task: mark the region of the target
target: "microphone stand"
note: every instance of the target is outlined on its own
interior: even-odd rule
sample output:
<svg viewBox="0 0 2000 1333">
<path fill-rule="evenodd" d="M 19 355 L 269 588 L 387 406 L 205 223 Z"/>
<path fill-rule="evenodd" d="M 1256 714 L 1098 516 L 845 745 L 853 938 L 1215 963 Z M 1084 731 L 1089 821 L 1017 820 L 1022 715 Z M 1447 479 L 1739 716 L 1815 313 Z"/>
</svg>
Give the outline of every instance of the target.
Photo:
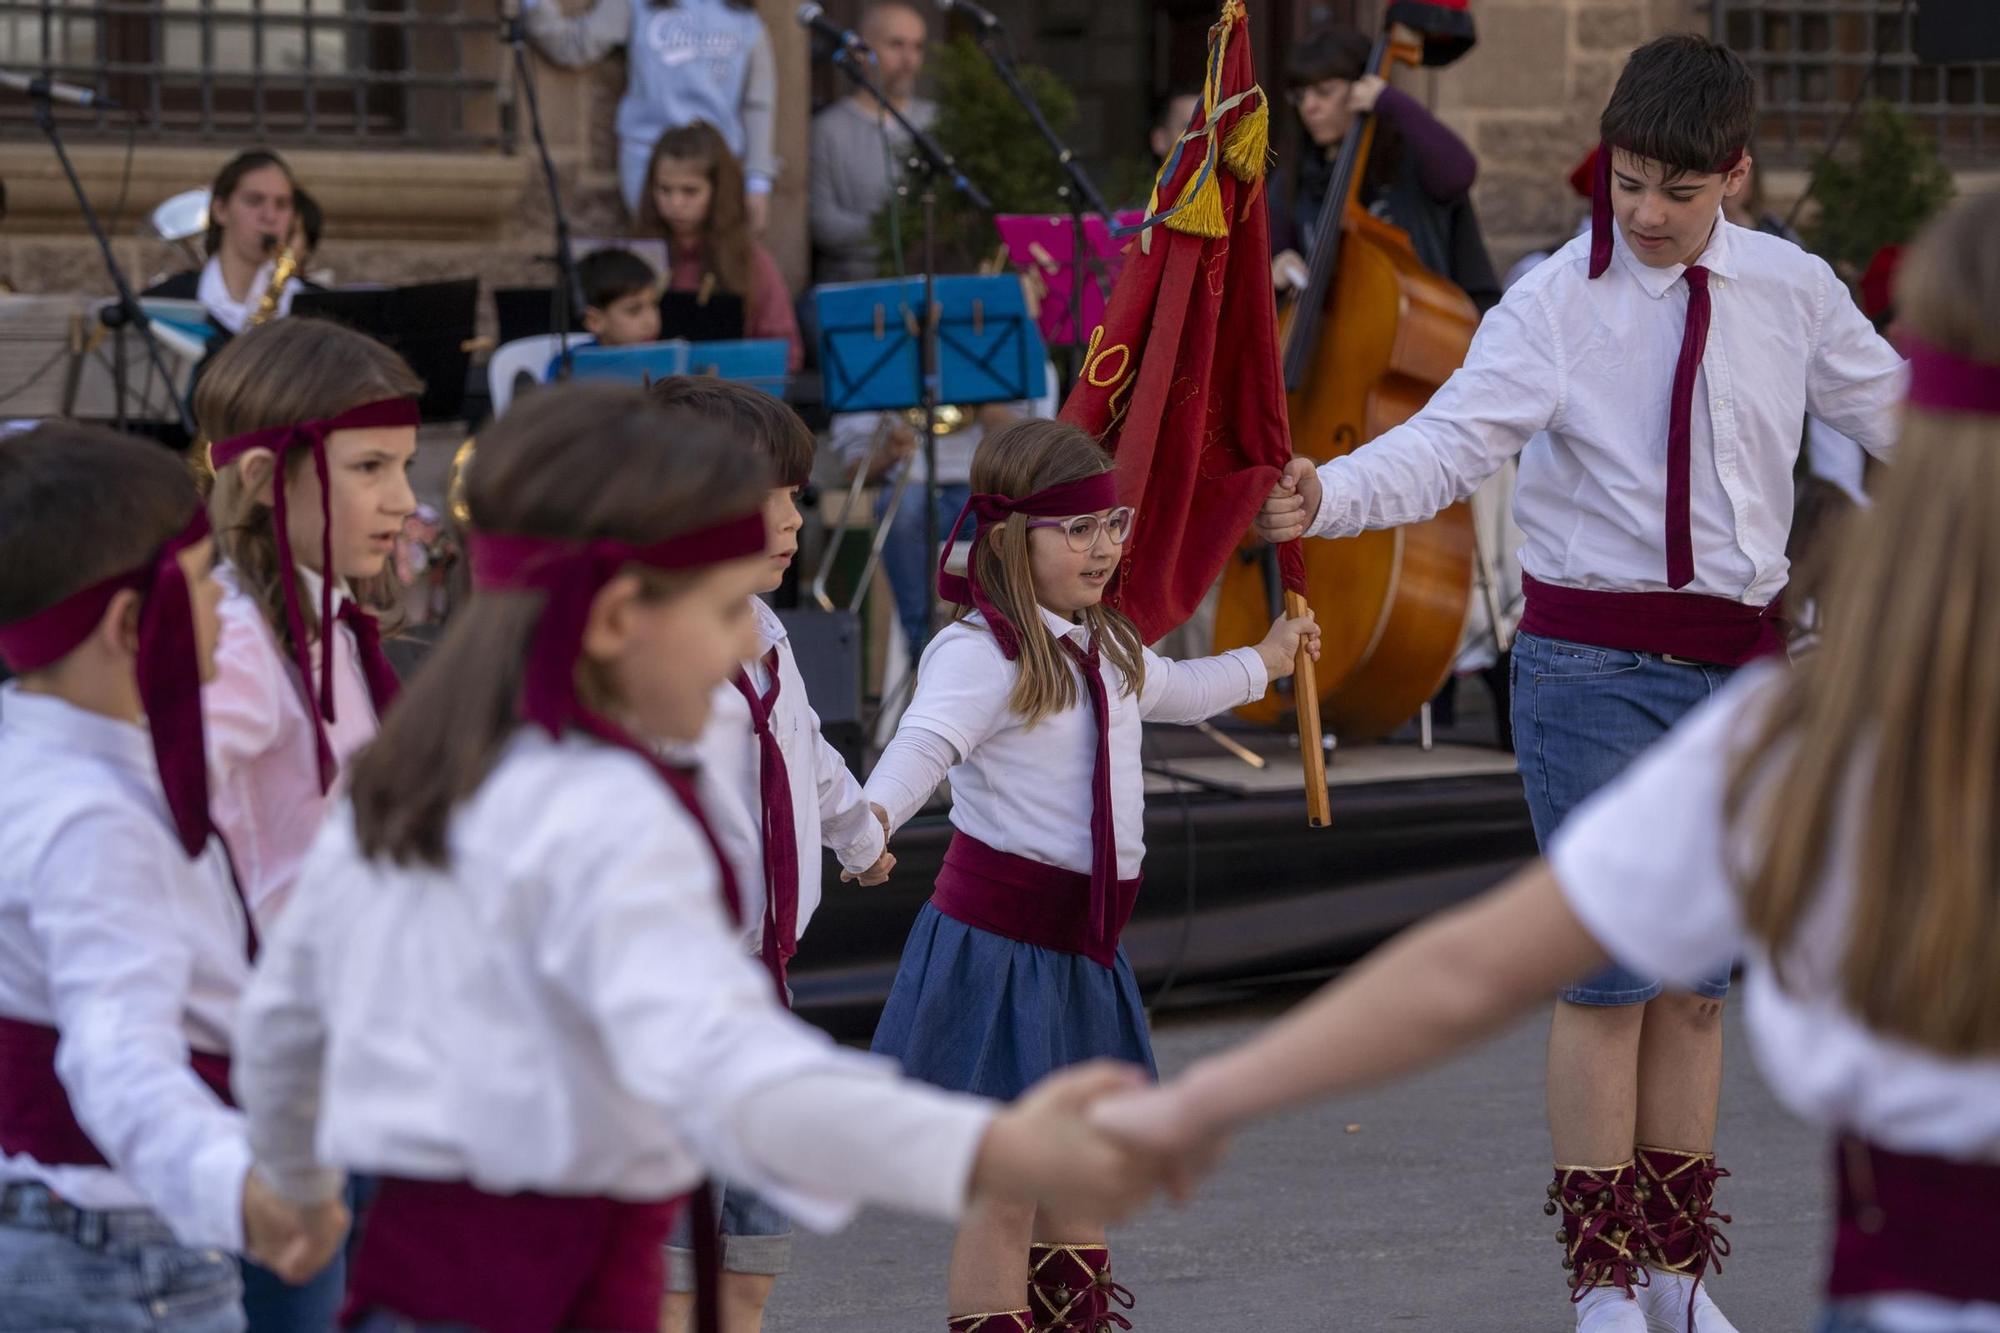
<svg viewBox="0 0 2000 1333">
<path fill-rule="evenodd" d="M 923 416 L 923 447 L 926 464 L 924 529 L 926 549 L 935 568 L 940 539 L 936 502 L 938 486 L 935 423 L 941 385 L 938 364 L 936 304 L 934 299 L 937 181 L 946 180 L 975 207 L 990 214 L 994 209 L 991 200 L 962 173 L 951 156 L 925 131 L 913 124 L 864 71 L 852 48 L 838 45 L 831 53 L 832 64 L 859 88 L 867 92 L 909 137 L 912 149 L 906 165 L 918 178 L 922 224 L 920 241 L 923 283 L 923 313 L 919 323 L 919 401 Z M 936 596 L 926 597 L 926 636 L 936 624 Z M 893 510 L 882 517 L 884 526 L 894 519 Z"/>
<path fill-rule="evenodd" d="M 1072 328 L 1072 377 L 1081 376 L 1088 338 L 1082 322 L 1081 298 L 1087 250 L 1084 223 L 1086 209 L 1111 225 L 1110 209 L 1074 154 L 1046 119 L 1042 109 L 1018 76 L 1010 40 L 997 19 L 989 26 L 979 25 L 978 44 L 1017 102 L 1021 105 L 1054 154 L 1069 181 L 1058 190 L 1071 219 L 1073 241 L 1070 312 Z"/>
<path fill-rule="evenodd" d="M 524 93 L 528 110 L 530 129 L 549 197 L 555 249 L 552 258 L 558 273 L 551 291 L 550 311 L 552 330 L 559 339 L 558 380 L 567 380 L 573 363 L 570 341 L 579 304 L 575 258 L 558 176 L 547 142 L 531 65 L 527 57 L 525 19 L 517 3 L 504 5 L 501 23 L 503 38 L 511 48 L 515 81 Z"/>
<path fill-rule="evenodd" d="M 115 423 L 121 431 L 126 427 L 126 368 L 122 326 L 136 327 L 145 344 L 153 373 L 158 376 L 174 406 L 179 423 L 191 443 L 195 438 L 195 426 L 186 403 L 174 389 L 174 382 L 166 368 L 163 354 L 151 324 L 114 255 L 107 236 L 64 147 L 53 112 L 53 98 L 45 82 L 38 81 L 27 90 L 34 103 L 36 123 L 48 139 L 68 181 L 118 297 L 113 318 L 109 309 L 100 315 L 101 321 L 114 330 Z"/>
</svg>

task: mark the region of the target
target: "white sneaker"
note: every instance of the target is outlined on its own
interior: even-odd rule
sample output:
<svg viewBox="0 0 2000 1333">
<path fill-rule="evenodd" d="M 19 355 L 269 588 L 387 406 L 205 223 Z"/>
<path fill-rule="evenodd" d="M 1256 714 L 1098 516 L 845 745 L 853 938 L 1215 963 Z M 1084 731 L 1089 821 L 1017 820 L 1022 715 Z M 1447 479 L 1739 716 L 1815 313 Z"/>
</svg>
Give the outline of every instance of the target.
<svg viewBox="0 0 2000 1333">
<path fill-rule="evenodd" d="M 1576 1333 L 1649 1333 L 1649 1322 L 1639 1302 L 1613 1285 L 1591 1288 L 1576 1304 Z"/>
<path fill-rule="evenodd" d="M 1649 1285 L 1638 1289 L 1639 1304 L 1643 1309 L 1649 1333 L 1688 1333 L 1690 1288 L 1694 1288 L 1692 1327 L 1695 1333 L 1739 1333 L 1735 1325 L 1726 1318 L 1709 1295 L 1706 1283 L 1696 1288 L 1692 1278 L 1686 1275 L 1662 1272 L 1656 1269 L 1651 1271 Z"/>
</svg>

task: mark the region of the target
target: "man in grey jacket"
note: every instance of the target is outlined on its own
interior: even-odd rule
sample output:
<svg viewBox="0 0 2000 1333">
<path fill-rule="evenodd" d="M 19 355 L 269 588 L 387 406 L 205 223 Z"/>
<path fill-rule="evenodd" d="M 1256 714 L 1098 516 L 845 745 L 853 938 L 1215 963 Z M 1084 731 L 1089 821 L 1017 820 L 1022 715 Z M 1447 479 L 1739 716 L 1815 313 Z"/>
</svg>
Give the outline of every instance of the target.
<svg viewBox="0 0 2000 1333">
<path fill-rule="evenodd" d="M 816 280 L 835 283 L 877 276 L 880 262 L 871 221 L 895 188 L 908 147 L 908 137 L 867 92 L 858 89 L 820 111 L 811 128 L 810 207 Z M 913 96 L 923 67 L 928 34 L 924 16 L 904 0 L 874 0 L 862 13 L 857 32 L 875 54 L 874 79 L 899 112 L 920 128 L 928 129 L 936 117 L 936 105 Z"/>
</svg>

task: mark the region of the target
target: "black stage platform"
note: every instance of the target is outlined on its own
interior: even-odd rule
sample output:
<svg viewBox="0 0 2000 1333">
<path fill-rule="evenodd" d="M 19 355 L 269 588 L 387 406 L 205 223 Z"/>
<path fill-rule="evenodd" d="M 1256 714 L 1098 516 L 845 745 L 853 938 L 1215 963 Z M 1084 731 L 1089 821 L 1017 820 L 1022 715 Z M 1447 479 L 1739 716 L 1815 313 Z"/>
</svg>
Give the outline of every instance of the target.
<svg viewBox="0 0 2000 1333">
<path fill-rule="evenodd" d="M 1230 755 L 1208 736 L 1179 727 L 1148 727 L 1147 877 L 1124 945 L 1149 1001 L 1171 972 L 1178 982 L 1202 983 L 1317 970 L 1337 964 L 1410 922 L 1485 888 L 1534 854 L 1534 837 L 1511 754 L 1488 745 L 1440 742 L 1428 753 L 1411 741 L 1339 749 L 1329 765 L 1333 820 L 1329 829 L 1307 827 L 1295 740 L 1271 733 L 1230 729 L 1227 734 L 1266 758 L 1261 771 Z M 900 830 L 892 846 L 899 863 L 889 883 L 876 889 L 841 883 L 829 859 L 825 897 L 795 960 L 792 977 L 800 1014 L 843 1037 L 866 1038 L 889 988 L 909 925 L 928 894 L 951 831 L 942 801 Z M 1452 736 L 1490 731 L 1490 721 L 1468 716 Z"/>
</svg>

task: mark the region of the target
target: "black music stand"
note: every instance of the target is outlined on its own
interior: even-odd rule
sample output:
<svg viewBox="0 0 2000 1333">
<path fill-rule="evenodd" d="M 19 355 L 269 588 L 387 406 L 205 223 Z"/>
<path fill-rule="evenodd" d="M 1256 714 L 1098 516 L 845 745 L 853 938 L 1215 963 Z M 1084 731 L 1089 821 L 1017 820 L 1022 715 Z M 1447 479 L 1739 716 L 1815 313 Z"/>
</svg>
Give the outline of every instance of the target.
<svg viewBox="0 0 2000 1333">
<path fill-rule="evenodd" d="M 479 279 L 469 278 L 394 288 L 299 292 L 292 301 L 291 316 L 330 319 L 375 338 L 401 355 L 425 384 L 420 410 L 424 421 L 452 421 L 464 419 L 471 343 L 475 333 Z"/>
</svg>

